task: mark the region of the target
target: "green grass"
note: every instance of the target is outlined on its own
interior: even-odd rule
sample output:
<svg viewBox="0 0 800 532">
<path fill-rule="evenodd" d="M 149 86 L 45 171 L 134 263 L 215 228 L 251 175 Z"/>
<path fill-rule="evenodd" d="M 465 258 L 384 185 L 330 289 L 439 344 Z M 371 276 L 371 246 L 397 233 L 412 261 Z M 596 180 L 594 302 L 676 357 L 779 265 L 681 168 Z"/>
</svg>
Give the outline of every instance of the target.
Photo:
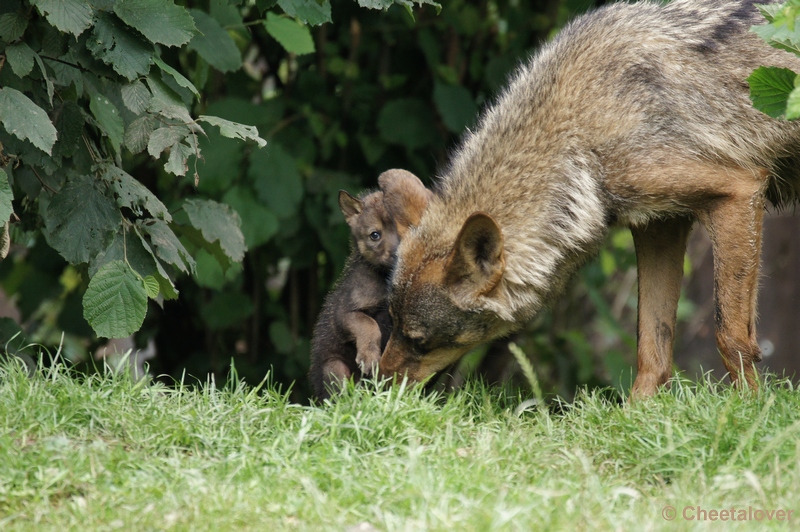
<svg viewBox="0 0 800 532">
<path fill-rule="evenodd" d="M 741 393 L 721 384 L 674 382 L 671 391 L 631 406 L 620 406 L 605 393 L 583 393 L 560 413 L 521 408 L 522 400 L 475 384 L 450 396 L 426 396 L 414 388 L 350 389 L 335 403 L 321 408 L 293 405 L 269 383 L 260 390 L 244 386 L 171 389 L 114 375 L 79 377 L 62 370 L 39 369 L 30 377 L 18 361 L 0 364 L 0 529 L 5 530 L 363 530 L 613 530 L 704 529 L 712 523 L 683 520 L 682 508 L 794 510 L 792 521 L 720 522 L 722 527 L 796 529 L 800 514 L 800 393 L 787 382 L 770 380 L 759 394 Z M 661 514 L 666 505 L 678 509 L 676 521 L 666 521 Z"/>
</svg>

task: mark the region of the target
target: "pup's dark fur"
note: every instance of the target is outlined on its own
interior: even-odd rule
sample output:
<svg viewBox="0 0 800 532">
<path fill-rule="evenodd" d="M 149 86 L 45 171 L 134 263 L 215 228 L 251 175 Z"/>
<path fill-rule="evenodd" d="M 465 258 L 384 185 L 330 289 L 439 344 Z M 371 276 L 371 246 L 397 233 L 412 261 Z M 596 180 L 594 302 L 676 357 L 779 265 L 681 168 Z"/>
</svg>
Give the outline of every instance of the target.
<svg viewBox="0 0 800 532">
<path fill-rule="evenodd" d="M 673 340 L 686 241 L 693 223 L 699 220 L 710 232 L 714 251 L 717 342 L 732 380 L 758 386 L 753 364 L 761 358 L 756 338 L 755 313 L 762 221 L 766 198 L 776 203 L 796 200 L 800 191 L 800 123 L 775 120 L 752 108 L 746 79 L 760 64 L 800 69 L 798 57 L 770 47 L 748 29 L 764 22 L 753 0 L 675 0 L 665 5 L 656 2 L 614 3 L 574 21 L 519 70 L 497 102 L 485 112 L 477 129 L 466 137 L 442 178 L 423 218 L 400 244 L 390 300 L 395 325 L 380 364 L 381 374 L 403 373 L 418 381 L 454 362 L 473 346 L 519 328 L 559 293 L 578 267 L 595 254 L 612 224 L 631 227 L 638 260 L 639 282 L 638 369 L 633 396 L 651 396 L 671 376 Z"/>
<path fill-rule="evenodd" d="M 401 238 L 410 227 L 418 222 L 425 208 L 430 193 L 415 176 L 402 170 L 391 170 L 379 175 L 379 191 L 363 194 L 357 199 L 342 190 L 339 195 L 339 205 L 351 230 L 351 252 L 336 287 L 327 297 L 313 333 L 309 377 L 316 399 L 323 400 L 345 380 L 352 376 L 357 380 L 363 375 L 370 375 L 377 366 L 391 330 L 391 319 L 388 312 L 388 277 L 395 260 L 395 253 Z"/>
</svg>

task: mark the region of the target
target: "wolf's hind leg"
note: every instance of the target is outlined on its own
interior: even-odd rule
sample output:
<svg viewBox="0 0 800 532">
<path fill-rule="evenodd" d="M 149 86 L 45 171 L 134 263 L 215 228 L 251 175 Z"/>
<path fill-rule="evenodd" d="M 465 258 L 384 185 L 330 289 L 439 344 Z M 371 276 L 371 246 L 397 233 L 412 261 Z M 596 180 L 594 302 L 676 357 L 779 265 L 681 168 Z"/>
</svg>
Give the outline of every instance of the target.
<svg viewBox="0 0 800 532">
<path fill-rule="evenodd" d="M 719 198 L 699 217 L 706 227 L 712 241 L 714 261 L 715 287 L 715 313 L 716 339 L 726 368 L 734 384 L 741 386 L 745 383 L 750 389 L 757 390 L 758 384 L 754 363 L 761 360 L 761 352 L 757 343 L 756 324 L 758 279 L 764 206 L 762 191 L 755 182 L 751 187 L 742 187 L 738 193 Z"/>
<path fill-rule="evenodd" d="M 661 220 L 654 220 L 643 226 L 631 228 L 637 257 L 638 281 L 638 344 L 637 349 L 638 371 L 631 395 L 633 399 L 654 395 L 658 388 L 670 379 L 672 368 L 673 346 L 677 307 L 682 280 L 684 255 L 693 220 L 685 216 Z"/>
</svg>

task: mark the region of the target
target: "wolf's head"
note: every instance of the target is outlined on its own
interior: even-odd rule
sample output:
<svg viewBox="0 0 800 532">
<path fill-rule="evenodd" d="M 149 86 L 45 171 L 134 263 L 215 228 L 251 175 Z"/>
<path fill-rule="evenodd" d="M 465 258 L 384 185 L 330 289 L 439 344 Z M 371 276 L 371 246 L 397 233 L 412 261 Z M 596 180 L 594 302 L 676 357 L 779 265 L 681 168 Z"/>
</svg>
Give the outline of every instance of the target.
<svg viewBox="0 0 800 532">
<path fill-rule="evenodd" d="M 405 373 L 410 379 L 419 381 L 449 366 L 478 344 L 507 333 L 506 325 L 493 312 L 486 310 L 481 301 L 492 297 L 505 272 L 504 244 L 502 232 L 492 217 L 482 211 L 471 215 L 464 223 L 452 247 L 445 253 L 437 254 L 426 248 L 425 242 L 412 232 L 402 246 L 392 283 L 390 309 L 394 324 L 390 339 L 380 362 L 380 373 L 386 376 Z"/>
</svg>

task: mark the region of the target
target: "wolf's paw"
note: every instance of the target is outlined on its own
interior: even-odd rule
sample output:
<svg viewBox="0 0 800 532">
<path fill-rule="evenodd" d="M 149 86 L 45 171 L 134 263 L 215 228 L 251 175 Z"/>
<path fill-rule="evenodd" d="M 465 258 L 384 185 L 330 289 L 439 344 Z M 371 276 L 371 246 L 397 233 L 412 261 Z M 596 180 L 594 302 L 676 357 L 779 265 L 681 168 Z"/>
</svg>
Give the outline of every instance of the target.
<svg viewBox="0 0 800 532">
<path fill-rule="evenodd" d="M 370 376 L 376 373 L 380 359 L 381 354 L 379 350 L 371 350 L 367 351 L 361 351 L 357 354 L 356 363 L 364 376 Z"/>
</svg>

